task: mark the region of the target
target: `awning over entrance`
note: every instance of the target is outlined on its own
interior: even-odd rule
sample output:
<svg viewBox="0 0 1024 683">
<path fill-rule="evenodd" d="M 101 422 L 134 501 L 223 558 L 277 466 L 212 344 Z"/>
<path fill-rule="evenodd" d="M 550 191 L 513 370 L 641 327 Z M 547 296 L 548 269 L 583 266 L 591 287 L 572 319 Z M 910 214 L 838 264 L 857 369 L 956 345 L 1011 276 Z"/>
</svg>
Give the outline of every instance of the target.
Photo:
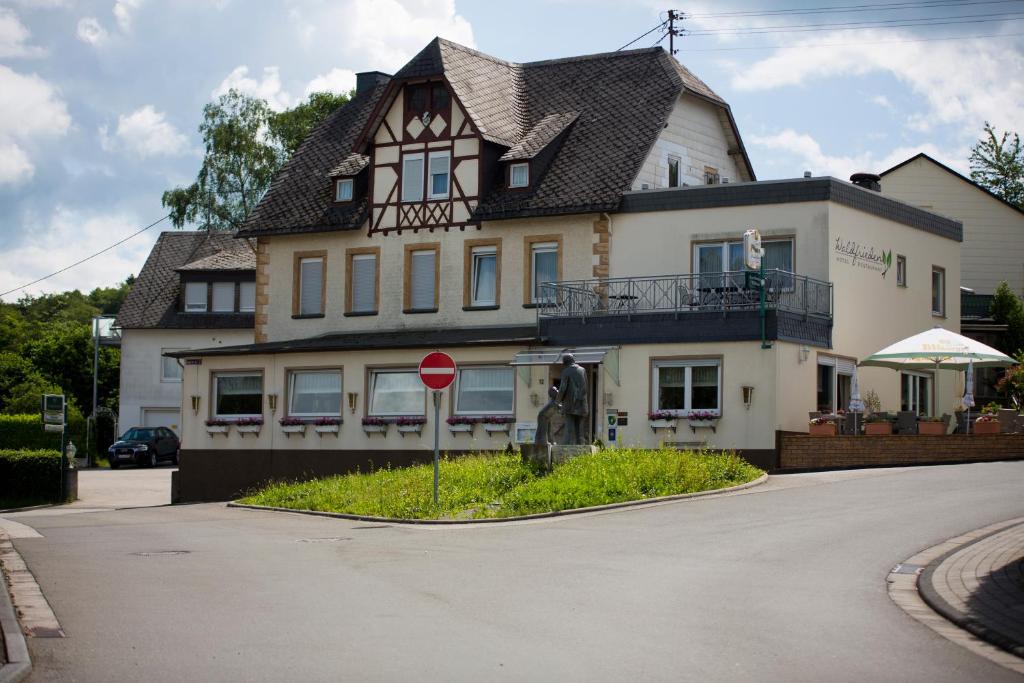
<svg viewBox="0 0 1024 683">
<path fill-rule="evenodd" d="M 566 353 L 571 353 L 579 365 L 603 364 L 606 371 L 616 384 L 619 385 L 618 368 L 618 346 L 596 346 L 588 347 L 546 348 L 518 352 L 509 365 L 520 367 L 532 366 L 555 365 L 560 363 L 562 356 Z"/>
</svg>

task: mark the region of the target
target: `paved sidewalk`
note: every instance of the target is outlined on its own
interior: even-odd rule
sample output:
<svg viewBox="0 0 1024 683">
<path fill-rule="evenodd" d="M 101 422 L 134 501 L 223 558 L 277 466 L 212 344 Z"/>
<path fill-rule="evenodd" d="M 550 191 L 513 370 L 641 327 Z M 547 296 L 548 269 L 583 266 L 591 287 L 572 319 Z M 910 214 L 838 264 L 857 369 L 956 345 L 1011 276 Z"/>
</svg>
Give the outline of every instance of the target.
<svg viewBox="0 0 1024 683">
<path fill-rule="evenodd" d="M 962 628 L 1024 659 L 1024 521 L 1017 522 L 998 530 L 978 530 L 977 534 L 933 561 L 924 570 L 917 585 L 923 599 L 935 610 Z"/>
</svg>

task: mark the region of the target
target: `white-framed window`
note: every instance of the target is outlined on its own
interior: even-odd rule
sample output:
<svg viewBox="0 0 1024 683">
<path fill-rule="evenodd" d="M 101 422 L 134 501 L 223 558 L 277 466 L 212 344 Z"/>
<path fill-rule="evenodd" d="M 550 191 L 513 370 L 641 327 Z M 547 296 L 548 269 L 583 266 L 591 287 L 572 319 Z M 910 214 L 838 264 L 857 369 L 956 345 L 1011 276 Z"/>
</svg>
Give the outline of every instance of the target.
<svg viewBox="0 0 1024 683">
<path fill-rule="evenodd" d="M 376 369 L 370 371 L 369 384 L 370 390 L 369 413 L 376 416 L 425 415 L 426 399 L 426 389 L 419 377 L 417 369 Z"/>
<path fill-rule="evenodd" d="M 945 280 L 945 270 L 937 266 L 933 266 L 932 271 L 932 282 L 931 297 L 932 315 L 944 316 L 946 311 Z"/>
<path fill-rule="evenodd" d="M 428 310 L 437 308 L 436 290 L 437 266 L 437 249 L 426 249 L 411 251 L 409 264 L 410 274 L 409 307 L 413 310 Z"/>
<path fill-rule="evenodd" d="M 340 416 L 343 386 L 341 369 L 325 369 L 323 370 L 297 370 L 289 372 L 288 383 L 288 416 L 299 417 Z"/>
<path fill-rule="evenodd" d="M 459 369 L 456 381 L 455 396 L 455 414 L 486 415 L 511 415 L 514 411 L 514 390 L 515 370 L 509 366 L 472 366 Z"/>
<path fill-rule="evenodd" d="M 694 273 L 714 273 L 726 271 L 744 271 L 743 245 L 742 240 L 698 244 L 695 253 Z M 765 270 L 776 269 L 793 273 L 793 262 L 794 242 L 791 238 L 777 240 L 761 240 L 764 253 L 762 258 Z"/>
<path fill-rule="evenodd" d="M 817 373 L 816 390 L 817 410 L 823 413 L 835 413 L 838 409 L 848 410 L 851 396 L 852 378 L 856 364 L 854 360 L 832 356 L 819 355 L 817 361 Z"/>
<path fill-rule="evenodd" d="M 307 257 L 299 260 L 299 301 L 298 314 L 303 315 L 318 315 L 323 313 L 323 257 Z"/>
<path fill-rule="evenodd" d="M 424 188 L 424 153 L 413 153 L 402 156 L 402 202 L 409 202 L 422 201 Z"/>
<path fill-rule="evenodd" d="M 226 418 L 261 417 L 263 410 L 263 378 L 261 373 L 243 372 L 214 373 L 213 381 L 214 397 L 213 401 L 215 417 Z"/>
<path fill-rule="evenodd" d="M 256 288 L 256 282 L 241 282 L 239 285 L 239 312 L 255 312 Z"/>
<path fill-rule="evenodd" d="M 161 354 L 161 373 L 160 382 L 182 382 L 182 368 L 177 359 L 164 356 L 165 353 L 183 350 L 179 348 L 162 348 L 160 352 Z"/>
<path fill-rule="evenodd" d="M 497 246 L 472 247 L 471 254 L 472 261 L 471 268 L 471 306 L 492 306 L 497 305 Z"/>
<path fill-rule="evenodd" d="M 542 283 L 556 282 L 558 275 L 558 242 L 539 242 L 531 244 L 531 300 L 534 304 L 552 299 L 553 293 L 540 291 Z"/>
<path fill-rule="evenodd" d="M 376 292 L 376 277 L 377 259 L 376 254 L 356 254 L 351 257 L 351 280 L 350 285 L 352 289 L 351 302 L 351 312 L 367 313 L 377 311 Z"/>
<path fill-rule="evenodd" d="M 510 170 L 509 187 L 514 188 L 520 188 L 529 186 L 529 163 L 515 163 L 510 165 Z"/>
<path fill-rule="evenodd" d="M 234 312 L 235 308 L 235 282 L 214 282 L 212 285 L 212 308 L 213 312 Z"/>
<path fill-rule="evenodd" d="M 668 155 L 667 159 L 668 173 L 668 187 L 672 188 L 681 186 L 681 176 L 680 172 L 681 168 L 681 158 L 674 155 Z"/>
<path fill-rule="evenodd" d="M 448 199 L 450 192 L 450 178 L 451 152 L 445 149 L 444 151 L 429 152 L 429 199 Z"/>
<path fill-rule="evenodd" d="M 671 411 L 680 416 L 684 416 L 695 410 L 720 411 L 721 403 L 721 361 L 714 359 L 696 359 L 692 360 L 663 360 L 654 362 L 652 370 L 651 388 L 652 392 L 652 405 L 655 410 Z"/>
<path fill-rule="evenodd" d="M 906 256 L 901 255 L 897 255 L 896 260 L 896 274 L 897 286 L 903 287 L 907 287 L 907 261 Z"/>
<path fill-rule="evenodd" d="M 335 202 L 347 202 L 353 200 L 353 179 L 349 178 L 347 179 L 338 179 L 335 183 Z"/>
<path fill-rule="evenodd" d="M 187 282 L 185 285 L 185 312 L 206 312 L 208 303 L 207 300 L 207 282 Z"/>
<path fill-rule="evenodd" d="M 902 371 L 901 376 L 901 411 L 911 411 L 918 415 L 931 415 L 932 375 L 921 372 Z"/>
</svg>

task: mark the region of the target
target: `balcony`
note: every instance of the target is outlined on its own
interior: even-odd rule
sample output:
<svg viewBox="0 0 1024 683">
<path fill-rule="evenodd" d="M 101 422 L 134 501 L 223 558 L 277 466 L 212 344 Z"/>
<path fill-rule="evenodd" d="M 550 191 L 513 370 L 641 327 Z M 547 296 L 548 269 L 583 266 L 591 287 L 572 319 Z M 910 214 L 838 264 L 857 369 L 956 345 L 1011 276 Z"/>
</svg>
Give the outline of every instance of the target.
<svg viewBox="0 0 1024 683">
<path fill-rule="evenodd" d="M 774 340 L 793 341 L 828 347 L 831 343 L 833 292 L 831 283 L 781 270 L 767 270 L 764 276 L 763 299 L 756 272 L 742 271 L 629 278 L 611 278 L 545 283 L 542 287 L 543 304 L 537 307 L 539 334 L 551 343 L 617 343 L 715 341 Z M 761 323 L 763 307 L 764 330 Z"/>
</svg>

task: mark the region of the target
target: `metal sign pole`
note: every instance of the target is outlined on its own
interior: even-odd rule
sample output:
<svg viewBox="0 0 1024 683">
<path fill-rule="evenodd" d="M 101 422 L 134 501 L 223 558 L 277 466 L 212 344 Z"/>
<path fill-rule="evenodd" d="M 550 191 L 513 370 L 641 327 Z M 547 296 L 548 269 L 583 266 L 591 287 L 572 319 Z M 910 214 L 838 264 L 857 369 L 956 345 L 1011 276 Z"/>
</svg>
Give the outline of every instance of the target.
<svg viewBox="0 0 1024 683">
<path fill-rule="evenodd" d="M 433 390 L 434 416 L 434 460 L 433 493 L 433 500 L 436 507 L 438 503 L 439 458 L 439 433 L 440 397 L 441 391 Z"/>
</svg>

